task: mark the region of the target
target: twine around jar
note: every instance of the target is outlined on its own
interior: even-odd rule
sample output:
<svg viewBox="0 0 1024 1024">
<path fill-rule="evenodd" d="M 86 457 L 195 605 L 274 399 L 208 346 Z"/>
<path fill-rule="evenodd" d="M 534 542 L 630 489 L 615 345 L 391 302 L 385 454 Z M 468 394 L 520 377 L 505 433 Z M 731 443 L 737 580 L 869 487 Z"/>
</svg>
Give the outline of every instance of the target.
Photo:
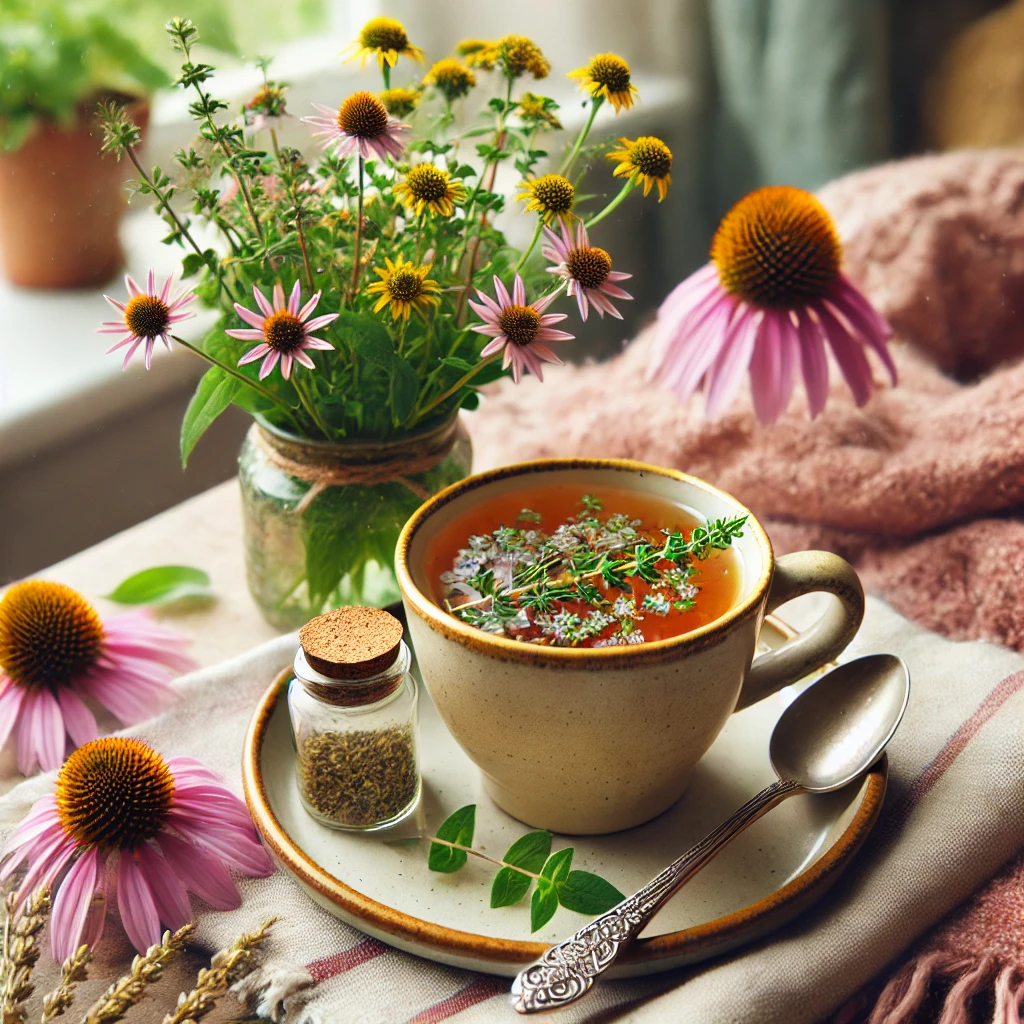
<svg viewBox="0 0 1024 1024">
<path fill-rule="evenodd" d="M 356 439 L 338 442 L 310 441 L 287 434 L 263 423 L 254 422 L 250 430 L 250 440 L 269 464 L 291 477 L 312 484 L 293 509 L 298 514 L 302 514 L 322 491 L 331 486 L 372 486 L 392 482 L 401 484 L 423 502 L 433 493 L 411 478 L 435 468 L 446 458 L 458 440 L 468 439 L 468 435 L 459 417 L 455 416 L 437 427 L 399 439 L 385 440 Z"/>
</svg>

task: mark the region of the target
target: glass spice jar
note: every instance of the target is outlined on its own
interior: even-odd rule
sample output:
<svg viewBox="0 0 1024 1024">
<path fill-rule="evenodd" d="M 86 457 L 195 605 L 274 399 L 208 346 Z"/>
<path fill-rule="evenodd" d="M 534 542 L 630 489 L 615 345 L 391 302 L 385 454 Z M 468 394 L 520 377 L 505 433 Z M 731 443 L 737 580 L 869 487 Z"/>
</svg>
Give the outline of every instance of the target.
<svg viewBox="0 0 1024 1024">
<path fill-rule="evenodd" d="M 411 659 L 400 622 L 384 610 L 351 605 L 314 618 L 301 631 L 287 698 L 296 750 L 296 779 L 299 795 L 308 813 L 322 824 L 335 829 L 361 831 L 378 829 L 397 823 L 416 808 L 421 790 L 417 736 L 417 685 L 409 671 Z"/>
</svg>

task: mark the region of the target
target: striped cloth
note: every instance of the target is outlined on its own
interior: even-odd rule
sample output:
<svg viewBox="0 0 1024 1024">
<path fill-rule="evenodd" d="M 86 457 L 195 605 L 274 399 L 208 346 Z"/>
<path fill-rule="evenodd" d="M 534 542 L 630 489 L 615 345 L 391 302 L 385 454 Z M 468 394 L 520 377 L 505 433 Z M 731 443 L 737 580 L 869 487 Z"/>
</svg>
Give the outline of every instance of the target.
<svg viewBox="0 0 1024 1024">
<path fill-rule="evenodd" d="M 713 963 L 646 978 L 602 984 L 588 999 L 558 1015 L 566 1024 L 603 1024 L 608 1021 L 797 1024 L 817 1021 L 835 1009 L 990 876 L 1024 844 L 1024 656 L 986 643 L 952 643 L 914 626 L 877 600 L 869 600 L 865 623 L 849 654 L 889 651 L 902 655 L 912 669 L 912 697 L 905 720 L 890 749 L 890 788 L 882 819 L 857 860 L 821 904 L 772 937 Z M 279 915 L 266 964 L 248 993 L 261 1014 L 289 1024 L 436 1024 L 451 1020 L 464 1024 L 519 1019 L 507 1002 L 508 981 L 449 967 L 402 953 L 336 920 L 309 899 L 286 875 L 242 881 L 244 901 L 240 910 L 222 914 L 199 908 L 198 944 L 208 953 L 267 916 Z M 190 754 L 204 760 L 240 789 L 239 760 L 244 733 L 256 699 L 293 654 L 295 637 L 284 637 L 231 662 L 193 674 L 180 684 L 184 699 L 163 716 L 133 731 L 166 755 Z M 111 922 L 80 1004 L 125 967 L 131 956 L 118 926 Z M 52 780 L 38 777 L 24 782 L 0 801 L 0 832 L 7 833 Z M 162 984 L 172 997 L 202 961 L 198 954 L 178 966 Z M 133 1020 L 159 1020 L 167 1003 L 140 1005 Z M 41 987 L 53 968 L 40 964 Z"/>
</svg>

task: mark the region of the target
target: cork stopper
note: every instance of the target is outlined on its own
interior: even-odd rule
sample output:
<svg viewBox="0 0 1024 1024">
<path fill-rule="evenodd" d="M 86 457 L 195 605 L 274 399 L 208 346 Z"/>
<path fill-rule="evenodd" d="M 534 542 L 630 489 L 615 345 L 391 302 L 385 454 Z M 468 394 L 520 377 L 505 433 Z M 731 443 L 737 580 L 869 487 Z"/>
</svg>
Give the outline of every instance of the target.
<svg viewBox="0 0 1024 1024">
<path fill-rule="evenodd" d="M 312 619 L 299 631 L 299 641 L 309 666 L 323 675 L 335 680 L 361 680 L 377 675 L 391 666 L 397 659 L 404 630 L 398 619 L 382 609 L 358 606 L 350 606 L 337 609 Z"/>
</svg>

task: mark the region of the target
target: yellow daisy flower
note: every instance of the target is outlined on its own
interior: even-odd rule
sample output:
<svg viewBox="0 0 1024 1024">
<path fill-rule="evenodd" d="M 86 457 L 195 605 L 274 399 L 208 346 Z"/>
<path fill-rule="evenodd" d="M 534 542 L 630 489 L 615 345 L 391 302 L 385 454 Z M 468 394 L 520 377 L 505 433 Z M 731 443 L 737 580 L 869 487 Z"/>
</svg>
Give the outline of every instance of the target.
<svg viewBox="0 0 1024 1024">
<path fill-rule="evenodd" d="M 407 208 L 418 216 L 426 210 L 443 217 L 451 217 L 454 212 L 454 205 L 465 201 L 468 196 L 462 182 L 450 180 L 448 172 L 437 167 L 432 163 L 421 163 L 412 167 L 406 175 L 404 180 L 393 186 L 393 194 L 400 199 Z"/>
<path fill-rule="evenodd" d="M 457 55 L 463 58 L 467 65 L 485 70 L 493 69 L 496 58 L 496 42 L 477 39 L 466 39 L 459 42 L 455 48 Z"/>
<path fill-rule="evenodd" d="M 402 118 L 411 114 L 419 104 L 421 99 L 421 93 L 415 89 L 397 87 L 378 92 L 378 97 L 384 105 L 388 113 L 397 118 Z"/>
<path fill-rule="evenodd" d="M 668 146 L 659 138 L 648 136 L 642 136 L 633 141 L 623 138 L 618 139 L 624 148 L 607 154 L 608 159 L 619 162 L 613 173 L 614 176 L 642 180 L 644 185 L 644 197 L 648 195 L 652 187 L 657 186 L 659 197 L 659 202 L 663 200 L 671 183 L 672 154 Z"/>
<path fill-rule="evenodd" d="M 520 182 L 517 187 L 524 191 L 516 199 L 526 202 L 526 212 L 536 211 L 540 214 L 545 223 L 550 223 L 554 218 L 566 218 L 571 211 L 575 200 L 575 190 L 570 181 L 561 174 L 547 174 L 538 178 Z"/>
<path fill-rule="evenodd" d="M 436 281 L 425 279 L 433 264 L 426 264 L 418 266 L 400 256 L 395 264 L 385 256 L 385 269 L 374 267 L 374 272 L 382 279 L 369 285 L 366 290 L 368 294 L 376 294 L 380 296 L 373 309 L 376 314 L 388 306 L 393 320 L 407 320 L 414 310 L 422 315 L 432 305 L 437 306 L 441 300 L 436 293 L 440 291 L 440 286 Z"/>
<path fill-rule="evenodd" d="M 631 83 L 631 71 L 628 63 L 616 54 L 607 53 L 594 56 L 588 65 L 568 73 L 568 77 L 578 79 L 583 90 L 593 97 L 602 97 L 610 102 L 617 113 L 624 109 L 631 109 L 639 90 Z"/>
<path fill-rule="evenodd" d="M 423 51 L 410 43 L 404 26 L 397 20 L 384 16 L 371 19 L 363 27 L 358 38 L 348 49 L 354 51 L 348 59 L 353 60 L 361 57 L 364 67 L 367 57 L 376 54 L 379 66 L 383 71 L 385 63 L 393 69 L 399 56 L 407 56 L 420 61 L 424 59 Z"/>
<path fill-rule="evenodd" d="M 445 58 L 435 63 L 423 80 L 423 85 L 434 86 L 451 102 L 467 94 L 477 84 L 473 71 L 460 61 L 453 58 Z"/>
<path fill-rule="evenodd" d="M 558 109 L 558 104 L 551 98 L 537 95 L 527 91 L 519 100 L 518 114 L 524 120 L 536 123 L 542 123 L 554 130 L 561 130 L 562 126 L 559 120 L 553 111 Z"/>
<path fill-rule="evenodd" d="M 494 62 L 509 79 L 516 79 L 529 72 L 536 79 L 544 79 L 550 71 L 550 65 L 538 46 L 526 36 L 508 35 L 501 38 L 494 46 Z"/>
</svg>

